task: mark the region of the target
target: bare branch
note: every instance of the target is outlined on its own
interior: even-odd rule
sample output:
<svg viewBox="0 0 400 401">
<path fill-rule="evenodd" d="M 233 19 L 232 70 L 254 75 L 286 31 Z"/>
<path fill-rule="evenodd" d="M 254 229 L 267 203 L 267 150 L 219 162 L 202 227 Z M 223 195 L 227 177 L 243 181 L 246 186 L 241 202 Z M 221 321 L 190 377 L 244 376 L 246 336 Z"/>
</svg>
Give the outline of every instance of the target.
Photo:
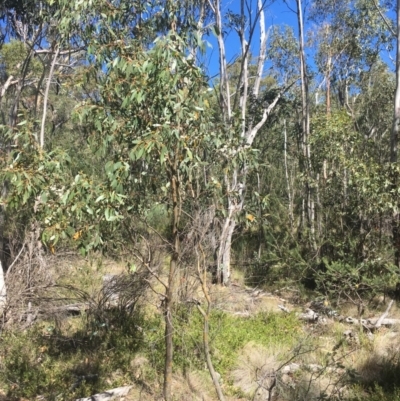
<svg viewBox="0 0 400 401">
<path fill-rule="evenodd" d="M 387 308 L 380 318 L 377 321 L 375 325 L 375 328 L 379 328 L 382 324 L 383 320 L 385 319 L 389 312 L 394 302 L 395 301 L 391 300 Z"/>
<path fill-rule="evenodd" d="M 259 93 L 259 89 L 265 62 L 266 54 L 267 35 L 265 31 L 265 15 L 263 7 L 262 0 L 258 0 L 259 23 L 260 29 L 260 51 L 257 66 L 257 75 L 253 90 L 253 94 L 256 99 Z"/>
<path fill-rule="evenodd" d="M 45 125 L 47 110 L 47 104 L 49 91 L 53 74 L 56 61 L 59 54 L 59 47 L 57 46 L 51 66 L 50 70 L 46 87 L 43 105 L 43 111 L 41 128 L 40 137 L 40 148 L 44 148 L 44 137 Z"/>
<path fill-rule="evenodd" d="M 261 119 L 256 126 L 251 129 L 251 131 L 246 134 L 246 147 L 247 147 L 251 146 L 258 132 L 266 122 L 268 118 L 269 115 L 275 107 L 277 103 L 284 93 L 288 90 L 294 85 L 296 81 L 294 81 L 288 86 L 279 92 L 278 94 L 272 102 L 268 107 L 264 109 L 263 114 Z"/>
<path fill-rule="evenodd" d="M 215 14 L 216 10 L 215 12 L 215 8 L 211 0 L 208 0 L 209 5 L 214 14 Z"/>
<path fill-rule="evenodd" d="M 86 49 L 84 47 L 80 47 L 75 49 L 71 49 L 60 51 L 58 53 L 59 55 L 63 55 L 72 54 Z M 52 49 L 35 49 L 34 52 L 36 54 L 54 54 L 54 50 Z"/>
<path fill-rule="evenodd" d="M 14 260 L 10 265 L 7 270 L 6 277 L 7 279 L 9 275 L 12 269 L 12 268 L 18 260 L 23 251 L 25 247 L 25 245 L 24 244 L 21 248 L 20 252 L 18 254 Z"/>
<path fill-rule="evenodd" d="M 221 106 L 225 109 L 224 114 L 229 122 L 230 122 L 232 113 L 231 107 L 229 83 L 225 49 L 225 45 L 223 37 L 223 32 L 221 10 L 220 0 L 215 0 L 215 7 L 211 7 L 215 14 L 216 20 L 217 36 L 219 53 L 220 69 L 220 98 Z"/>
</svg>

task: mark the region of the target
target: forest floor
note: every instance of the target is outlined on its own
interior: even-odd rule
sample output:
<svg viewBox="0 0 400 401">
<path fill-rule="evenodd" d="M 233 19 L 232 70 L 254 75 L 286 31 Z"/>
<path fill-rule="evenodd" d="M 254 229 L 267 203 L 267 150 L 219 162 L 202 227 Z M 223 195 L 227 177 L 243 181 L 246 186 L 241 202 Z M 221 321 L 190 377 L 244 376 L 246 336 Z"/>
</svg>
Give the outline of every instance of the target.
<svg viewBox="0 0 400 401">
<path fill-rule="evenodd" d="M 354 305 L 345 304 L 338 310 L 332 308 L 327 300 L 293 287 L 280 288 L 246 287 L 243 273 L 236 271 L 229 287 L 209 285 L 212 308 L 210 319 L 210 342 L 213 362 L 227 401 L 242 400 L 380 400 L 400 400 L 400 327 L 396 324 L 367 329 L 364 325 L 345 322 L 348 317 L 357 318 L 358 311 Z M 131 386 L 127 395 L 115 399 L 152 401 L 160 399 L 163 376 L 164 337 L 160 294 L 163 287 L 152 279 L 152 289 L 145 290 L 130 314 L 119 307 L 110 308 L 110 298 L 104 299 L 103 281 L 105 276 L 126 274 L 126 264 L 107 261 L 100 259 L 90 261 L 75 258 L 58 263 L 54 272 L 56 288 L 65 290 L 59 298 L 64 300 L 48 308 L 48 315 L 37 314 L 31 323 L 22 319 L 22 315 L 0 333 L 0 400 L 74 400 L 120 387 Z M 204 297 L 194 276 L 182 280 L 180 300 L 175 312 L 175 347 L 173 393 L 175 401 L 216 400 L 216 394 L 203 355 L 202 336 L 203 320 L 194 303 L 184 301 L 195 299 L 203 304 Z M 382 297 L 369 303 L 363 311 L 363 318 L 379 318 L 387 309 L 390 300 Z M 52 313 L 61 305 L 86 305 L 80 312 Z M 400 319 L 400 310 L 394 302 L 387 314 L 392 319 Z"/>
</svg>

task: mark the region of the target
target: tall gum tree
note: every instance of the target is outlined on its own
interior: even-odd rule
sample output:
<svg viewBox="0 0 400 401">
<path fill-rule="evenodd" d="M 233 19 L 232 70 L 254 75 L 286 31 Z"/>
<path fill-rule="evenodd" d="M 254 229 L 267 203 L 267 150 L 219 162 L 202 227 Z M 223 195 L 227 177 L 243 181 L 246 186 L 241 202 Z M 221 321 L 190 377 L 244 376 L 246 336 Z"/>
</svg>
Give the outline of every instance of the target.
<svg viewBox="0 0 400 401">
<path fill-rule="evenodd" d="M 263 102 L 260 89 L 266 63 L 267 45 L 268 38 L 265 17 L 266 0 L 257 0 L 256 6 L 252 0 L 240 0 L 240 14 L 229 13 L 228 17 L 238 36 L 240 45 L 240 71 L 234 82 L 229 78 L 229 65 L 226 54 L 224 33 L 226 29 L 226 20 L 222 14 L 221 0 L 208 0 L 215 19 L 215 30 L 219 52 L 219 106 L 221 110 L 224 128 L 227 133 L 237 130 L 239 139 L 228 151 L 229 157 L 238 161 L 225 170 L 224 179 L 227 203 L 219 241 L 219 248 L 217 254 L 217 268 L 218 280 L 225 285 L 229 282 L 230 276 L 232 239 L 236 225 L 236 219 L 245 207 L 246 179 L 248 171 L 245 152 L 251 150 L 256 136 L 264 126 L 279 100 L 287 88 L 278 91 L 270 103 Z M 259 51 L 256 63 L 256 74 L 255 79 L 249 75 L 250 56 L 250 47 L 256 39 L 256 31 L 259 39 Z M 255 105 L 261 110 L 257 118 L 251 109 Z M 233 86 L 234 92 L 230 93 Z"/>
</svg>

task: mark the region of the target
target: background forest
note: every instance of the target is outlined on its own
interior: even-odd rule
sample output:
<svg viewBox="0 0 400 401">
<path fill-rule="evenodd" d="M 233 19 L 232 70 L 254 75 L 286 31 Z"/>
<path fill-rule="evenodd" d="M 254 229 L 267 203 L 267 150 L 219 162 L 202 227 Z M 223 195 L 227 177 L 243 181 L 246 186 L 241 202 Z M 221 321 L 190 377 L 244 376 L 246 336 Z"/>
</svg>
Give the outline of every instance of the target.
<svg viewBox="0 0 400 401">
<path fill-rule="evenodd" d="M 360 400 L 400 400 L 400 378 L 397 299 L 400 295 L 400 168 L 397 155 L 400 126 L 400 0 L 234 0 L 76 0 L 2 0 L 0 17 L 0 309 L 1 313 L 0 400 L 72 400 L 116 387 L 129 400 Z M 295 24 L 270 23 L 273 6 L 286 11 Z"/>
</svg>

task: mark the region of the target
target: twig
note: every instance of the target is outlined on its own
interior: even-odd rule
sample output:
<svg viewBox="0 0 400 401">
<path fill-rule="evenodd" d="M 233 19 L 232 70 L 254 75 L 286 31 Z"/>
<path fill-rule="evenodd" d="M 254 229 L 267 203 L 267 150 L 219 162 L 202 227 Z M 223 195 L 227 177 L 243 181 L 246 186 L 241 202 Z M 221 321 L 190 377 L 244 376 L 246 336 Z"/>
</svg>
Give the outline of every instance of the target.
<svg viewBox="0 0 400 401">
<path fill-rule="evenodd" d="M 289 309 L 286 307 L 282 305 L 278 305 L 278 308 L 287 313 L 290 313 Z"/>
<path fill-rule="evenodd" d="M 6 277 L 7 279 L 12 268 L 15 264 L 19 258 L 25 246 L 26 245 L 23 245 L 20 251 L 14 260 L 8 268 L 6 275 Z"/>
</svg>

